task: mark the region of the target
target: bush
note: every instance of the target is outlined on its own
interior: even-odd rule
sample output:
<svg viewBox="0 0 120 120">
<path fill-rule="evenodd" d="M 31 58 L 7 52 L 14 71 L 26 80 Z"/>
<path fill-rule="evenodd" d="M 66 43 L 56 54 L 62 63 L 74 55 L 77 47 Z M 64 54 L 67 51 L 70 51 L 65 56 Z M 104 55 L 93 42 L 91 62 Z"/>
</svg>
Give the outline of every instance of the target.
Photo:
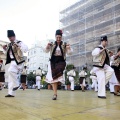
<svg viewBox="0 0 120 120">
<path fill-rule="evenodd" d="M 36 77 L 31 71 L 27 76 L 27 81 L 32 83 L 36 83 L 36 79 L 35 81 Z"/>
</svg>

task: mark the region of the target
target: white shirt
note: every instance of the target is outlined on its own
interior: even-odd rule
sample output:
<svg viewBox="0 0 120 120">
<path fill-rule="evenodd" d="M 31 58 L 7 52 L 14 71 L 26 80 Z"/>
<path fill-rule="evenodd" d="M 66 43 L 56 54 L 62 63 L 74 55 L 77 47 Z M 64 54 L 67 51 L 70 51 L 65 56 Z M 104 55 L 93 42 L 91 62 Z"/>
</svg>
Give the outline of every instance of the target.
<svg viewBox="0 0 120 120">
<path fill-rule="evenodd" d="M 75 70 L 71 70 L 66 74 L 69 76 L 76 76 L 76 74 Z"/>
<path fill-rule="evenodd" d="M 55 52 L 55 56 L 62 56 L 62 54 L 59 46 L 58 45 Z"/>
<path fill-rule="evenodd" d="M 99 55 L 101 51 L 101 49 L 99 48 L 95 48 L 92 52 L 92 56 L 99 56 Z M 101 45 L 98 46 L 103 48 L 105 48 Z"/>
</svg>

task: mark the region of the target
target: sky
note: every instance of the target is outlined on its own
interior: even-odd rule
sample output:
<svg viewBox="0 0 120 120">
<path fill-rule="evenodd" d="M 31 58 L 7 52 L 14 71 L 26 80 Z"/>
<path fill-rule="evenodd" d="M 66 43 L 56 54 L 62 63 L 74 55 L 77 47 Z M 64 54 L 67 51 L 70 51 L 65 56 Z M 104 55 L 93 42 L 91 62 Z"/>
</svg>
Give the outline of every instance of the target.
<svg viewBox="0 0 120 120">
<path fill-rule="evenodd" d="M 73 3 L 78 0 L 0 0 L 0 40 L 3 40 L 8 41 L 7 34 L 7 30 L 14 30 L 17 38 L 17 39 L 25 42 L 29 47 L 30 48 L 32 44 L 34 44 L 36 40 L 39 40 L 40 42 L 44 42 L 45 39 L 55 39 L 55 33 L 56 29 L 59 29 L 59 12 L 65 8 L 68 5 Z"/>
</svg>

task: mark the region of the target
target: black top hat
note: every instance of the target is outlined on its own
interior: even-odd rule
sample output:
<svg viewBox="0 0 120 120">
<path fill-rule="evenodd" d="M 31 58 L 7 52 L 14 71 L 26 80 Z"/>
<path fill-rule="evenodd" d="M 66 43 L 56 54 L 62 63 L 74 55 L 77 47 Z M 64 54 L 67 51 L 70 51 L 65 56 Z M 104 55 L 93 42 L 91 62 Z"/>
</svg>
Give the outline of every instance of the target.
<svg viewBox="0 0 120 120">
<path fill-rule="evenodd" d="M 37 69 L 42 69 L 40 67 Z"/>
<path fill-rule="evenodd" d="M 62 30 L 58 29 L 58 31 L 57 29 L 55 35 L 61 35 L 61 37 L 63 33 Z"/>
<path fill-rule="evenodd" d="M 75 69 L 77 68 L 73 66 L 73 69 Z"/>
<path fill-rule="evenodd" d="M 101 39 L 101 41 L 107 41 L 107 36 L 102 36 Z"/>
<path fill-rule="evenodd" d="M 13 30 L 8 30 L 7 33 L 7 37 L 14 37 L 15 35 L 15 34 Z"/>
<path fill-rule="evenodd" d="M 25 70 L 27 67 L 28 66 L 24 66 Z"/>
<path fill-rule="evenodd" d="M 87 67 L 85 66 L 84 65 L 83 70 L 87 70 Z"/>
</svg>

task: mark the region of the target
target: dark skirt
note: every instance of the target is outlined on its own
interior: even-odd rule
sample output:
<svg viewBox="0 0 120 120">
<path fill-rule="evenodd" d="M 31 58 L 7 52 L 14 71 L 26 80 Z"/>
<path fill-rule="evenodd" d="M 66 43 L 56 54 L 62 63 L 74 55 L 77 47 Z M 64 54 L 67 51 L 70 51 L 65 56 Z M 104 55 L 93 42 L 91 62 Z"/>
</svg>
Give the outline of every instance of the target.
<svg viewBox="0 0 120 120">
<path fill-rule="evenodd" d="M 21 83 L 26 83 L 26 77 L 28 76 L 24 75 L 21 75 Z"/>
<path fill-rule="evenodd" d="M 120 83 L 120 71 L 119 67 L 113 66 L 111 66 L 114 70 L 116 77 L 119 83 Z"/>
<path fill-rule="evenodd" d="M 66 62 L 62 61 L 61 62 L 55 63 L 51 63 L 51 64 L 52 78 L 55 79 L 56 79 L 63 75 L 63 71 L 64 71 L 66 66 Z"/>
<path fill-rule="evenodd" d="M 0 82 L 5 82 L 5 80 L 4 73 L 6 72 L 0 72 Z"/>
<path fill-rule="evenodd" d="M 116 77 L 119 83 L 120 83 L 120 70 L 114 70 Z"/>
<path fill-rule="evenodd" d="M 79 79 L 79 83 L 82 84 L 83 84 L 83 81 L 85 77 L 80 77 Z"/>
</svg>

